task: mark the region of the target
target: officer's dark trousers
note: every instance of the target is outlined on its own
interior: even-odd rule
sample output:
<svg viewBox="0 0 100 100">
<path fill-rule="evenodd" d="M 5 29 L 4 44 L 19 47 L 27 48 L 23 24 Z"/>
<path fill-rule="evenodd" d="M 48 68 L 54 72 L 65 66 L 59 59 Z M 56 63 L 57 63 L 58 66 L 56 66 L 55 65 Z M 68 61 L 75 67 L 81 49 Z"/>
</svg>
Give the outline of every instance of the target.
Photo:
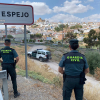
<svg viewBox="0 0 100 100">
<path fill-rule="evenodd" d="M 2 70 L 6 70 L 7 72 L 7 74 L 8 72 L 11 77 L 12 82 L 13 86 L 14 94 L 18 93 L 17 92 L 17 86 L 16 77 L 16 73 L 15 69 L 12 64 L 7 64 L 9 65 L 4 65 L 2 66 Z"/>
<path fill-rule="evenodd" d="M 63 86 L 63 100 L 70 100 L 71 95 L 73 88 L 74 90 L 76 100 L 83 100 L 83 85 L 80 85 L 79 82 L 80 79 L 78 78 L 66 78 Z"/>
</svg>

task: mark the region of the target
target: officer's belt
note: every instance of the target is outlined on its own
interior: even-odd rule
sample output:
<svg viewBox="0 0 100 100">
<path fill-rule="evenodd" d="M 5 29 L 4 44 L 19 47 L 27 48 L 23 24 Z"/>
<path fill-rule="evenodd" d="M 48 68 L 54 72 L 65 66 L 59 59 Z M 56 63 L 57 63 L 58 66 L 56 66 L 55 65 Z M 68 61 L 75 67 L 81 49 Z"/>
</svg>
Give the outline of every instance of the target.
<svg viewBox="0 0 100 100">
<path fill-rule="evenodd" d="M 14 65 L 14 63 L 2 63 L 2 65 Z"/>
<path fill-rule="evenodd" d="M 66 78 L 80 78 L 80 75 L 76 76 L 74 76 L 66 75 Z"/>
</svg>

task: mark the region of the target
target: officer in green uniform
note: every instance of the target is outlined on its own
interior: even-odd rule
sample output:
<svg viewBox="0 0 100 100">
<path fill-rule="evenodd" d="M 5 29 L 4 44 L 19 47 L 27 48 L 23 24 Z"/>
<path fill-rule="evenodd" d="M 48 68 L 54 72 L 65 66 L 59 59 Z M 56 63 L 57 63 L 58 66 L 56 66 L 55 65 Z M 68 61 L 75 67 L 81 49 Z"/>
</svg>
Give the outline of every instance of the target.
<svg viewBox="0 0 100 100">
<path fill-rule="evenodd" d="M 0 50 L 0 59 L 1 57 L 3 61 L 2 64 L 2 70 L 6 70 L 7 72 L 7 76 L 9 74 L 11 77 L 12 82 L 13 86 L 14 94 L 14 98 L 18 97 L 20 94 L 17 90 L 17 86 L 16 77 L 15 65 L 14 58 L 16 58 L 16 64 L 19 60 L 19 58 L 17 53 L 14 49 L 10 48 L 11 43 L 10 39 L 5 39 L 5 44 L 4 42 L 5 46 L 5 47 Z"/>
<path fill-rule="evenodd" d="M 76 49 L 79 47 L 78 40 L 74 39 L 73 39 L 69 41 L 70 46 L 69 44 L 70 52 L 65 54 L 64 54 L 59 64 L 59 66 L 58 71 L 62 74 L 64 75 L 63 90 L 63 100 L 70 100 L 71 95 L 73 88 L 74 90 L 76 100 L 83 100 L 83 86 L 85 82 L 85 76 L 89 71 L 89 69 L 85 56 L 77 51 Z"/>
</svg>

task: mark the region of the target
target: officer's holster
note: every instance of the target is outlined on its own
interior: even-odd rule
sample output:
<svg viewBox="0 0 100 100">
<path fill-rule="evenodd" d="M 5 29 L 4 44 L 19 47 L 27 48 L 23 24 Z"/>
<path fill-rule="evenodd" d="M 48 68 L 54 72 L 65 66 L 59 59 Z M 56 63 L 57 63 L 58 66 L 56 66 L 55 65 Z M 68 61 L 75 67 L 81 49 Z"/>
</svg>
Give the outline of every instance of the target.
<svg viewBox="0 0 100 100">
<path fill-rule="evenodd" d="M 65 71 L 63 74 L 63 84 L 65 82 L 66 76 Z"/>
<path fill-rule="evenodd" d="M 87 79 L 85 77 L 85 73 L 83 72 L 81 72 L 80 77 L 80 84 L 85 84 L 85 82 Z"/>
</svg>

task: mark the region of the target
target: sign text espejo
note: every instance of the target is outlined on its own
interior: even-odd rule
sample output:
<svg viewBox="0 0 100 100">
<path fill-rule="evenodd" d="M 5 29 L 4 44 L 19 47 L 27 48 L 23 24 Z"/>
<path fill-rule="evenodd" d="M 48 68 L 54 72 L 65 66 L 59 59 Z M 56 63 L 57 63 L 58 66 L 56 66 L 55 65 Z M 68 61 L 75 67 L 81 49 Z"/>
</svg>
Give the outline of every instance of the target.
<svg viewBox="0 0 100 100">
<path fill-rule="evenodd" d="M 5 26 L 6 25 L 32 25 L 34 22 L 34 14 L 33 7 L 30 5 L 24 5 L 14 4 L 10 4 L 0 3 L 0 20 L 3 20 Z"/>
</svg>

